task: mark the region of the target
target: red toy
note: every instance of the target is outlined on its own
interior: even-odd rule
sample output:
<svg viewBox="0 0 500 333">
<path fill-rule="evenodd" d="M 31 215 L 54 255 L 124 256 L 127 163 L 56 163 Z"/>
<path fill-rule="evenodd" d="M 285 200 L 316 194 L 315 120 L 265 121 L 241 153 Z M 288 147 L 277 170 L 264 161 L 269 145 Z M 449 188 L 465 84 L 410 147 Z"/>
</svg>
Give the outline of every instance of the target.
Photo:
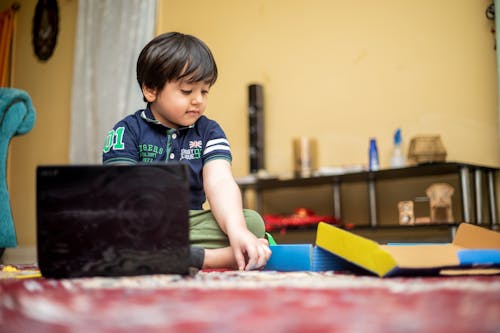
<svg viewBox="0 0 500 333">
<path fill-rule="evenodd" d="M 286 216 L 282 215 L 275 215 L 267 214 L 263 216 L 265 224 L 266 231 L 270 231 L 277 230 L 283 231 L 289 227 L 296 228 L 305 227 L 313 225 L 317 225 L 319 222 L 323 222 L 336 225 L 340 224 L 338 220 L 331 216 L 321 216 L 317 215 L 310 209 L 301 207 L 294 210 L 294 214 Z"/>
</svg>

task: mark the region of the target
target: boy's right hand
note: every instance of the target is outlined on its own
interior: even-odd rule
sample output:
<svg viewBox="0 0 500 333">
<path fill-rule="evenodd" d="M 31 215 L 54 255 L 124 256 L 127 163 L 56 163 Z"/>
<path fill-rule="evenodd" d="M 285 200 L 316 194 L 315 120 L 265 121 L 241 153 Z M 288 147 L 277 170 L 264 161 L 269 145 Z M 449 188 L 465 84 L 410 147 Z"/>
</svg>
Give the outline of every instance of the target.
<svg viewBox="0 0 500 333">
<path fill-rule="evenodd" d="M 271 255 L 271 251 L 267 239 L 261 238 L 256 238 L 250 231 L 245 231 L 247 232 L 239 237 L 231 239 L 231 246 L 233 250 L 238 268 L 240 271 L 247 270 L 245 271 L 262 269 L 264 268 Z"/>
<path fill-rule="evenodd" d="M 258 241 L 261 243 L 259 249 L 264 248 L 263 253 L 265 254 L 259 253 L 259 257 L 257 261 L 255 265 L 248 257 L 247 264 L 244 269 L 245 270 L 249 271 L 250 270 L 262 270 L 266 265 L 271 255 L 271 253 L 268 240 L 264 238 L 258 238 Z M 262 247 L 263 244 L 264 247 Z M 268 254 L 269 251 L 269 256 Z"/>
</svg>

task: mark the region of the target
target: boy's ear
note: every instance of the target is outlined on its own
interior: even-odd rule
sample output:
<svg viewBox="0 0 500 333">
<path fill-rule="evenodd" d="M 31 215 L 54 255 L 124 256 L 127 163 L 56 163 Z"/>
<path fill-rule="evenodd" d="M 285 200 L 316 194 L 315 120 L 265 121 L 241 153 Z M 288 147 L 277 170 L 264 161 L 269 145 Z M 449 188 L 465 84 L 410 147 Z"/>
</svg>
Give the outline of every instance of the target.
<svg viewBox="0 0 500 333">
<path fill-rule="evenodd" d="M 155 88 L 152 88 L 146 87 L 143 83 L 142 87 L 142 91 L 144 96 L 148 103 L 149 101 L 150 103 L 155 101 L 157 92 Z"/>
</svg>

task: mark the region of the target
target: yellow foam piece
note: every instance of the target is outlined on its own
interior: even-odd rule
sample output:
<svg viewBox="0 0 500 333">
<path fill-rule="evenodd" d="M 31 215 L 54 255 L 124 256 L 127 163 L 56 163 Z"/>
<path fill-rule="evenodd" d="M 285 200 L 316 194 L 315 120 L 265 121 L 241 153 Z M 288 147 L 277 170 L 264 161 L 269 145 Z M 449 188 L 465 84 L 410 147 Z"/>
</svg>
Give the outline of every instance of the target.
<svg viewBox="0 0 500 333">
<path fill-rule="evenodd" d="M 378 243 L 325 223 L 319 222 L 316 237 L 316 245 L 343 258 L 347 258 L 352 263 L 362 267 L 372 272 L 381 277 L 386 275 L 390 271 L 398 266 L 398 264 L 390 253 L 380 247 Z"/>
<path fill-rule="evenodd" d="M 2 268 L 2 272 L 15 272 L 19 271 L 16 267 L 9 265 L 7 265 Z"/>
</svg>

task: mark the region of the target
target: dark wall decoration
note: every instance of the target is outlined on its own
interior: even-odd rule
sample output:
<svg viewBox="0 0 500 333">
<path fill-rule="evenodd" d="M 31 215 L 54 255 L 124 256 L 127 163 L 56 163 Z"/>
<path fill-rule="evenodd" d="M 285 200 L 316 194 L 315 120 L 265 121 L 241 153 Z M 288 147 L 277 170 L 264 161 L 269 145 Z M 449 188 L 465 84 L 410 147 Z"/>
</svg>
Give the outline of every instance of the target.
<svg viewBox="0 0 500 333">
<path fill-rule="evenodd" d="M 33 29 L 32 34 L 34 51 L 38 59 L 42 61 L 47 61 L 52 55 L 56 46 L 59 29 L 59 10 L 57 0 L 39 0 L 36 6 L 33 21 Z"/>
</svg>

